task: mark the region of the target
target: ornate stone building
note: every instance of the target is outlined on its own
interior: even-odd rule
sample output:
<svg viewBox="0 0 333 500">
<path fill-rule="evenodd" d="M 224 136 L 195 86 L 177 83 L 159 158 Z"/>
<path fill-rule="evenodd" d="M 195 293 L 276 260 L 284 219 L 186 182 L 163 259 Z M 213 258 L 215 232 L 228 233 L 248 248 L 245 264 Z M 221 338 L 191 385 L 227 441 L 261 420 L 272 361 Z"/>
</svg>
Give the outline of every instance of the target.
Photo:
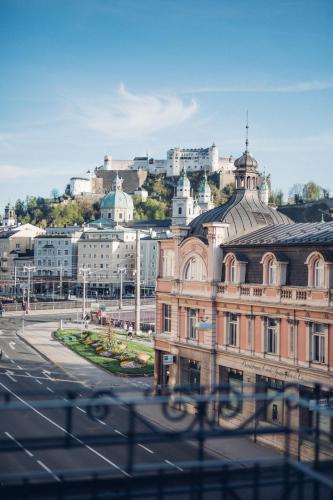
<svg viewBox="0 0 333 500">
<path fill-rule="evenodd" d="M 244 154 L 236 161 L 236 192 L 226 204 L 202 214 L 186 226 L 173 227 L 174 239 L 160 242 L 160 265 L 157 283 L 157 319 L 155 345 L 156 361 L 155 382 L 161 384 L 229 384 L 230 391 L 242 395 L 250 385 L 265 393 L 272 401 L 253 421 L 253 425 L 269 423 L 282 424 L 286 416 L 286 409 L 279 395 L 283 390 L 291 390 L 309 401 L 308 407 L 298 408 L 293 414 L 293 424 L 314 425 L 314 381 L 329 383 L 332 377 L 333 363 L 333 320 L 331 291 L 333 280 L 333 223 L 295 224 L 287 217 L 263 203 L 259 197 L 257 163 L 246 147 Z M 225 425 L 237 425 L 260 409 L 258 401 L 248 400 L 232 408 L 229 417 L 216 416 Z M 307 456 L 312 451 L 307 442 L 295 439 L 292 443 L 292 450 L 300 456 Z M 331 432 L 331 419 L 323 415 L 320 424 L 322 431 Z M 282 440 L 267 436 L 260 439 L 276 446 L 283 446 Z M 173 354 L 174 363 L 170 366 L 163 366 L 163 354 Z M 326 392 L 320 395 L 324 404 L 330 404 L 330 394 Z M 294 384 L 293 389 L 287 389 L 289 382 Z"/>
</svg>

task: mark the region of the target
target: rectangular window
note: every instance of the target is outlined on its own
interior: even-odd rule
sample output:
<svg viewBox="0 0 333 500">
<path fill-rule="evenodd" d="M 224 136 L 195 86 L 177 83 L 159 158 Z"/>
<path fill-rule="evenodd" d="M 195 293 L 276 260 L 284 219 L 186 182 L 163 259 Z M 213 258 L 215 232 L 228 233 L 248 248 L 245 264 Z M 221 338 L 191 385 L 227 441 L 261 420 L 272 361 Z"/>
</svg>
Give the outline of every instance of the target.
<svg viewBox="0 0 333 500">
<path fill-rule="evenodd" d="M 277 321 L 273 319 L 269 318 L 267 318 L 266 323 L 266 333 L 265 331 L 266 339 L 266 353 L 273 354 L 277 354 Z"/>
<path fill-rule="evenodd" d="M 311 340 L 311 346 L 312 354 L 311 358 L 313 362 L 324 364 L 326 361 L 325 351 L 326 343 L 326 338 L 325 331 L 326 329 L 324 324 L 318 324 L 314 323 L 311 327 L 312 331 Z"/>
<path fill-rule="evenodd" d="M 237 346 L 237 336 L 238 322 L 238 318 L 236 314 L 229 313 L 228 324 L 228 345 L 233 346 Z"/>
<path fill-rule="evenodd" d="M 196 309 L 188 308 L 187 311 L 187 337 L 190 339 L 196 339 L 197 337 L 197 326 L 196 328 L 197 320 L 197 311 Z"/>
<path fill-rule="evenodd" d="M 162 304 L 163 330 L 165 332 L 171 332 L 171 305 L 167 304 Z"/>
<path fill-rule="evenodd" d="M 295 351 L 295 329 L 296 331 L 295 324 L 293 323 L 289 323 L 289 355 L 290 357 L 294 357 Z"/>
</svg>

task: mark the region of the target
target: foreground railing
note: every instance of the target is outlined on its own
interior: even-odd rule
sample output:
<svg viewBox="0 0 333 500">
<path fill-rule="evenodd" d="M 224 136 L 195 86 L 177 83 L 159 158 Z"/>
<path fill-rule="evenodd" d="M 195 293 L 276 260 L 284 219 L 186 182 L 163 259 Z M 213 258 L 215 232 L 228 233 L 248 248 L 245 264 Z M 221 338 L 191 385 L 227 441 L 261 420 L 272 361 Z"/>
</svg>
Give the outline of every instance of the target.
<svg viewBox="0 0 333 500">
<path fill-rule="evenodd" d="M 0 440 L 0 497 L 13 499 L 66 498 L 158 498 L 293 499 L 304 499 L 333 498 L 333 459 L 330 388 L 315 385 L 313 389 L 314 400 L 301 397 L 298 385 L 287 384 L 282 391 L 273 394 L 264 392 L 265 386 L 243 386 L 241 391 L 230 385 L 163 388 L 104 389 L 92 392 L 67 391 L 64 395 L 45 397 L 45 393 L 28 393 L 19 395 L 1 384 L 0 413 L 3 430 L 8 422 L 27 422 L 27 426 L 18 425 L 21 431 L 13 437 L 9 432 L 2 432 Z M 2 472 L 9 453 L 22 453 L 22 449 L 32 455 L 38 452 L 59 455 L 59 449 L 66 459 L 72 452 L 78 461 L 74 467 L 64 465 L 52 470 L 52 474 L 30 471 L 19 472 L 13 471 Z M 239 443 L 239 457 L 232 459 L 227 455 L 235 444 L 235 438 L 256 440 L 270 436 L 281 445 L 282 454 L 268 452 L 245 458 Z M 84 459 L 80 467 L 78 450 L 90 450 L 98 458 L 103 454 L 111 465 L 107 467 L 97 462 L 88 468 Z M 267 421 L 267 415 L 278 402 L 283 402 L 283 418 L 273 423 Z M 295 452 L 295 442 L 305 443 L 310 452 L 305 463 Z M 239 417 L 241 408 L 245 408 L 248 402 L 255 402 L 253 413 Z M 32 433 L 33 417 L 47 425 Z M 300 418 L 301 410 L 311 411 L 311 422 Z M 175 457 L 172 462 L 163 458 L 171 452 Z M 142 459 L 142 449 L 147 450 L 147 460 Z M 328 397 L 323 403 L 323 390 Z"/>
</svg>

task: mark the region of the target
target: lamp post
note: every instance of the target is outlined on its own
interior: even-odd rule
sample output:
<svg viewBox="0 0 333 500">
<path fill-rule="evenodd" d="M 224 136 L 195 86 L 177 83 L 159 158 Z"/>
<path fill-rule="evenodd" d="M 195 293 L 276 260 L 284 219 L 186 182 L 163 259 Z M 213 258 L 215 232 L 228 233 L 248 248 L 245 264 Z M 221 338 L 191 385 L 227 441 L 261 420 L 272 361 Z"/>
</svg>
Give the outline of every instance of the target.
<svg viewBox="0 0 333 500">
<path fill-rule="evenodd" d="M 84 319 L 86 315 L 86 287 L 87 277 L 90 273 L 90 269 L 88 268 L 80 268 L 79 270 L 79 274 L 83 276 L 83 302 L 82 315 L 82 319 Z"/>
<path fill-rule="evenodd" d="M 119 309 L 122 309 L 122 304 L 123 286 L 123 273 L 125 276 L 126 272 L 126 268 L 122 267 L 123 268 L 118 268 L 118 274 L 120 274 L 120 292 L 119 305 Z"/>
<path fill-rule="evenodd" d="M 31 272 L 33 272 L 37 269 L 33 266 L 27 265 L 29 266 L 24 266 L 24 271 L 25 269 L 28 273 L 28 277 L 27 294 L 27 312 L 29 312 L 30 306 L 30 286 L 31 276 Z"/>
</svg>

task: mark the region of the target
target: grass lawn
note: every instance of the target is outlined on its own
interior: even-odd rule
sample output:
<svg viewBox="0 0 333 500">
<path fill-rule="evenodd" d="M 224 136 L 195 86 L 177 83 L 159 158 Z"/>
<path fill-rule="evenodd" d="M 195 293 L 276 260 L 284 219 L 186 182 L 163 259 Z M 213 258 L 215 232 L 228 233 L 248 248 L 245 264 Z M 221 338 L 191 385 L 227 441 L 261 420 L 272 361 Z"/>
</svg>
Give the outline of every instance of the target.
<svg viewBox="0 0 333 500">
<path fill-rule="evenodd" d="M 146 365 L 133 368 L 126 368 L 121 366 L 119 360 L 111 357 L 107 358 L 96 354 L 95 349 L 90 345 L 84 344 L 80 338 L 80 330 L 57 330 L 55 333 L 55 337 L 64 343 L 64 344 L 75 352 L 92 362 L 108 370 L 113 373 L 118 373 L 140 375 L 152 375 L 154 371 L 154 349 L 141 343 L 130 340 L 121 340 L 121 343 L 126 345 L 128 354 L 134 357 L 140 353 L 148 354 L 150 357 Z M 97 342 L 107 337 L 97 332 L 90 332 L 89 338 L 94 342 Z"/>
</svg>

